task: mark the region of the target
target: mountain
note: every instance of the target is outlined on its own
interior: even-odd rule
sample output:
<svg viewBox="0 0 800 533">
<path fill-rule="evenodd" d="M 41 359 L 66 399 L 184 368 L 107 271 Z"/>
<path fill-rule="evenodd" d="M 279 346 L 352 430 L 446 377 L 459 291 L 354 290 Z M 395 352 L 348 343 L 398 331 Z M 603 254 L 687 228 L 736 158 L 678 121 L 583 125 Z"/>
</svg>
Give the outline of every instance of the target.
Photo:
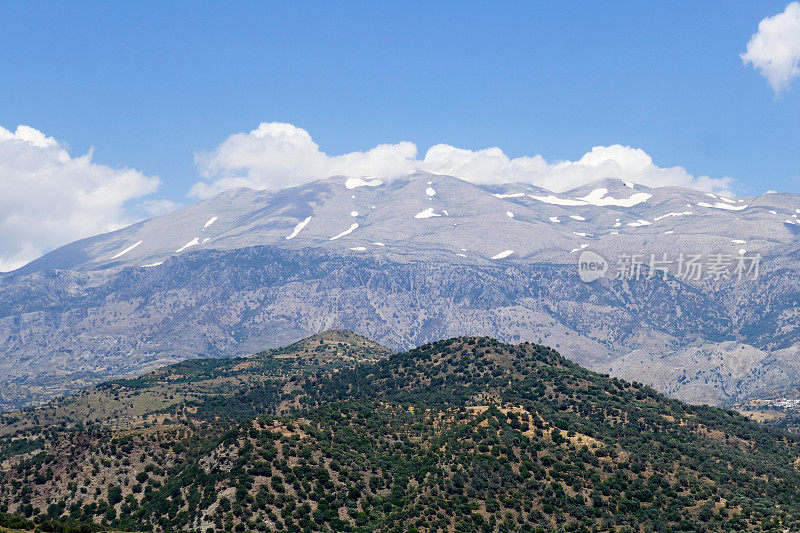
<svg viewBox="0 0 800 533">
<path fill-rule="evenodd" d="M 172 258 L 201 250 L 226 251 L 266 245 L 292 250 L 312 248 L 348 253 L 356 252 L 393 261 L 445 261 L 460 264 L 490 264 L 492 257 L 511 249 L 508 259 L 526 262 L 573 262 L 570 251 L 584 244 L 610 253 L 689 252 L 708 250 L 735 253 L 740 249 L 774 253 L 794 243 L 800 230 L 800 195 L 771 193 L 754 198 L 735 199 L 678 187 L 651 188 L 617 180 L 605 180 L 559 194 L 523 184 L 480 186 L 453 177 L 419 173 L 385 183 L 376 179 L 334 177 L 273 193 L 250 189 L 234 189 L 191 206 L 116 231 L 67 245 L 17 270 L 18 274 L 55 270 L 92 271 L 125 267 L 153 268 Z"/>
<path fill-rule="evenodd" d="M 735 412 L 671 400 L 649 388 L 585 370 L 546 347 L 527 343 L 512 346 L 487 338 L 459 337 L 396 354 L 353 334 L 332 331 L 292 346 L 242 358 L 186 361 L 138 378 L 113 381 L 41 407 L 0 416 L 0 524 L 44 531 L 108 529 L 122 530 L 269 531 L 580 531 L 636 530 L 657 531 L 796 530 L 800 525 L 799 437 L 752 422 Z"/>
<path fill-rule="evenodd" d="M 739 199 L 677 187 L 652 188 L 610 179 L 559 194 L 523 184 L 478 185 L 451 177 L 420 173 L 385 182 L 371 178 L 335 177 L 272 193 L 241 188 L 126 228 L 67 245 L 0 279 L 0 407 L 32 405 L 112 377 L 135 376 L 181 359 L 241 355 L 290 343 L 314 333 L 333 328 L 353 330 L 397 350 L 457 335 L 490 335 L 507 342 L 546 342 L 584 366 L 647 384 L 685 401 L 723 405 L 796 397 L 800 379 L 797 311 L 800 300 L 799 195 L 774 193 Z M 604 277 L 585 284 L 577 274 L 578 257 L 599 257 L 608 267 Z M 695 279 L 680 258 L 698 254 L 702 275 Z M 631 255 L 645 263 L 632 269 Z M 722 277 L 708 276 L 715 264 Z"/>
</svg>

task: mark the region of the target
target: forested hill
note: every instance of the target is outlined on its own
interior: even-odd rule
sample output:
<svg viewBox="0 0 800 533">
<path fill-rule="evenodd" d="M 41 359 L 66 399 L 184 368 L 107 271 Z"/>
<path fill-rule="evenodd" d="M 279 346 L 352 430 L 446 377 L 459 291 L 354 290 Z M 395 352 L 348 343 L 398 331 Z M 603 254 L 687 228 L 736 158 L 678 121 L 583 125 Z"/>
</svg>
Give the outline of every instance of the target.
<svg viewBox="0 0 800 533">
<path fill-rule="evenodd" d="M 39 409 L 6 415 L 0 433 L 0 512 L 0 523 L 51 531 L 68 524 L 120 530 L 265 531 L 639 531 L 800 530 L 799 437 L 757 424 L 731 411 L 685 405 L 646 388 L 585 370 L 546 347 L 531 344 L 509 345 L 487 338 L 454 338 L 395 355 L 359 336 L 333 331 L 283 349 L 238 359 L 183 362 L 138 379 L 115 381 Z"/>
</svg>

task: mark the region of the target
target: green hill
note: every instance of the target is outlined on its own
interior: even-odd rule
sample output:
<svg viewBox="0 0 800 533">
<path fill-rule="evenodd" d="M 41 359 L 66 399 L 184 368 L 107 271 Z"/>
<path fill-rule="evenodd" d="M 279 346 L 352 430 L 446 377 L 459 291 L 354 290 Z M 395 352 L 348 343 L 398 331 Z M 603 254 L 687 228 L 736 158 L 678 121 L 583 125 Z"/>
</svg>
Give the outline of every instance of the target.
<svg viewBox="0 0 800 533">
<path fill-rule="evenodd" d="M 545 347 L 531 344 L 509 345 L 486 338 L 455 338 L 396 354 L 348 332 L 329 332 L 285 348 L 238 359 L 188 361 L 133 380 L 118 380 L 41 408 L 5 415 L 0 442 L 0 511 L 53 530 L 70 523 L 129 530 L 264 531 L 637 531 L 800 530 L 799 437 L 755 423 L 731 411 L 681 404 L 644 387 L 587 371 Z"/>
</svg>

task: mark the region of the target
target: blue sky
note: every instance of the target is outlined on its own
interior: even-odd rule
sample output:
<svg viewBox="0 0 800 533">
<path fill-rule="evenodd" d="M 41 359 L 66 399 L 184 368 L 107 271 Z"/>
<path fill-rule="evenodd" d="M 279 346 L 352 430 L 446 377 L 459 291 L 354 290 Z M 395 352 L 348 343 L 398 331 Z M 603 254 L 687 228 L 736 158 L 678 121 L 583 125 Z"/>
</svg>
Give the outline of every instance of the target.
<svg viewBox="0 0 800 533">
<path fill-rule="evenodd" d="M 393 147 L 395 156 L 428 160 L 426 150 L 439 143 L 474 151 L 497 146 L 510 158 L 541 155 L 541 173 L 560 160 L 577 161 L 594 147 L 620 145 L 641 150 L 632 159 L 652 157 L 651 170 L 682 166 L 672 183 L 700 184 L 695 178 L 707 176 L 706 187 L 723 184 L 738 195 L 760 194 L 768 189 L 800 193 L 800 79 L 776 95 L 765 77 L 740 57 L 762 20 L 790 10 L 785 0 L 700 2 L 254 2 L 213 3 L 209 2 L 6 2 L 0 21 L 0 73 L 0 128 L 0 181 L 0 213 L 13 214 L 0 221 L 0 256 L 0 272 L 74 239 L 115 228 L 139 216 L 196 200 L 188 193 L 204 171 L 215 192 L 230 173 L 256 174 L 243 184 L 269 187 L 297 183 L 297 174 L 338 170 L 336 164 L 321 159 L 311 167 L 302 166 L 320 150 L 330 155 L 368 150 L 382 143 L 414 142 Z M 283 152 L 246 135 L 264 122 L 294 124 L 290 137 L 303 148 L 276 170 L 269 161 Z M 794 60 L 782 69 L 796 76 L 800 47 L 800 3 L 776 31 L 790 32 Z M 242 170 L 236 149 L 261 150 L 261 160 Z M 454 148 L 431 168 L 449 170 Z M 197 153 L 211 155 L 205 167 L 194 162 Z M 633 152 L 613 148 L 610 152 L 628 158 Z M 269 139 L 285 130 L 266 127 Z M 383 162 L 369 156 L 364 169 Z M 35 129 L 12 133 L 21 124 Z M 273 172 L 287 175 L 270 182 Z"/>
<path fill-rule="evenodd" d="M 694 175 L 732 176 L 741 194 L 773 189 L 800 192 L 800 88 L 794 87 L 776 98 L 764 79 L 738 57 L 762 18 L 783 11 L 787 2 L 636 2 L 604 3 L 382 3 L 240 3 L 222 8 L 218 3 L 8 3 L 0 23 L 2 72 L 8 77 L 0 90 L 0 124 L 9 129 L 25 123 L 59 140 L 77 154 L 95 147 L 94 161 L 113 166 L 129 166 L 162 179 L 161 195 L 181 201 L 197 175 L 192 153 L 212 148 L 233 132 L 253 130 L 261 121 L 286 121 L 308 130 L 323 150 L 332 154 L 369 148 L 381 142 L 414 141 L 422 150 L 438 142 L 471 149 L 499 146 L 510 156 L 541 154 L 550 159 L 575 159 L 593 146 L 617 143 L 642 148 L 661 166 L 681 165 Z"/>
</svg>

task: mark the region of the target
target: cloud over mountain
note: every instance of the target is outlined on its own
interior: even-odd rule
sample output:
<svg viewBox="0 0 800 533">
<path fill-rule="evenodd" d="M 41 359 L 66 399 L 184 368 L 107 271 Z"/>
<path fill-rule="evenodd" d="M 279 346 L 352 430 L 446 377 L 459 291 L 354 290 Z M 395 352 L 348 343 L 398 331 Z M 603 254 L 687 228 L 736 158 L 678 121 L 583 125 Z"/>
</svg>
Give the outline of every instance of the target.
<svg viewBox="0 0 800 533">
<path fill-rule="evenodd" d="M 382 144 L 365 152 L 353 152 L 337 156 L 330 156 L 322 152 L 306 130 L 288 124 L 273 122 L 269 123 L 263 122 L 252 132 L 232 134 L 211 152 L 195 155 L 200 173 L 210 181 L 197 183 L 190 192 L 191 196 L 207 197 L 229 188 L 245 186 L 275 190 L 300 184 L 320 178 L 338 174 L 359 176 L 372 174 L 387 178 L 396 177 L 407 173 L 413 168 L 417 149 L 413 143 L 404 142 L 393 145 Z"/>
<path fill-rule="evenodd" d="M 195 184 L 190 191 L 191 196 L 204 198 L 229 188 L 245 186 L 262 189 L 275 190 L 334 175 L 369 176 L 390 179 L 418 170 L 450 175 L 478 183 L 526 182 L 556 191 L 564 191 L 602 178 L 620 178 L 651 186 L 677 185 L 707 190 L 727 189 L 732 180 L 728 178 L 695 177 L 679 166 L 664 168 L 655 165 L 651 157 L 643 150 L 622 145 L 598 146 L 575 161 L 548 161 L 541 155 L 509 158 L 498 146 L 474 151 L 441 144 L 431 147 L 422 159 L 417 158 L 418 149 L 414 143 L 381 144 L 367 151 L 331 156 L 322 151 L 307 131 L 291 124 L 265 122 L 249 133 L 238 133 L 231 135 L 210 152 L 197 154 L 196 163 L 205 180 Z"/>
<path fill-rule="evenodd" d="M 74 158 L 54 139 L 31 127 L 19 125 L 14 133 L 0 126 L 0 271 L 12 270 L 39 256 L 47 250 L 96 233 L 116 229 L 133 221 L 126 212 L 126 203 L 154 192 L 160 186 L 158 178 L 145 176 L 136 170 L 112 168 L 92 162 L 92 152 Z"/>
<path fill-rule="evenodd" d="M 601 178 L 620 178 L 651 186 L 680 185 L 707 190 L 727 189 L 731 180 L 694 177 L 681 167 L 662 168 L 654 164 L 651 157 L 641 149 L 618 145 L 595 147 L 575 161 L 548 161 L 541 155 L 510 158 L 498 147 L 472 151 L 443 144 L 432 146 L 421 159 L 414 143 L 381 144 L 367 151 L 330 155 L 322 151 L 306 130 L 290 124 L 262 123 L 253 132 L 232 134 L 210 152 L 196 154 L 196 163 L 203 178 L 190 189 L 190 196 L 206 198 L 226 189 L 243 186 L 261 189 L 274 190 L 301 184 L 332 175 L 373 176 L 389 180 L 420 170 L 455 176 L 476 183 L 526 182 L 555 191 L 564 191 Z M 173 209 L 177 205 L 169 200 L 147 197 L 158 189 L 160 180 L 131 169 L 117 169 L 92 162 L 92 153 L 74 157 L 54 139 L 33 128 L 22 125 L 13 132 L 0 128 L 0 271 L 14 270 L 54 248 L 81 238 L 116 229 L 137 220 Z"/>
<path fill-rule="evenodd" d="M 789 88 L 790 82 L 800 74 L 800 69 L 797 65 L 800 61 L 800 2 L 791 2 L 782 13 L 764 19 L 759 23 L 758 30 L 751 38 L 747 45 L 747 51 L 740 56 L 745 64 L 750 64 L 755 68 L 765 77 L 776 94 Z"/>
</svg>

